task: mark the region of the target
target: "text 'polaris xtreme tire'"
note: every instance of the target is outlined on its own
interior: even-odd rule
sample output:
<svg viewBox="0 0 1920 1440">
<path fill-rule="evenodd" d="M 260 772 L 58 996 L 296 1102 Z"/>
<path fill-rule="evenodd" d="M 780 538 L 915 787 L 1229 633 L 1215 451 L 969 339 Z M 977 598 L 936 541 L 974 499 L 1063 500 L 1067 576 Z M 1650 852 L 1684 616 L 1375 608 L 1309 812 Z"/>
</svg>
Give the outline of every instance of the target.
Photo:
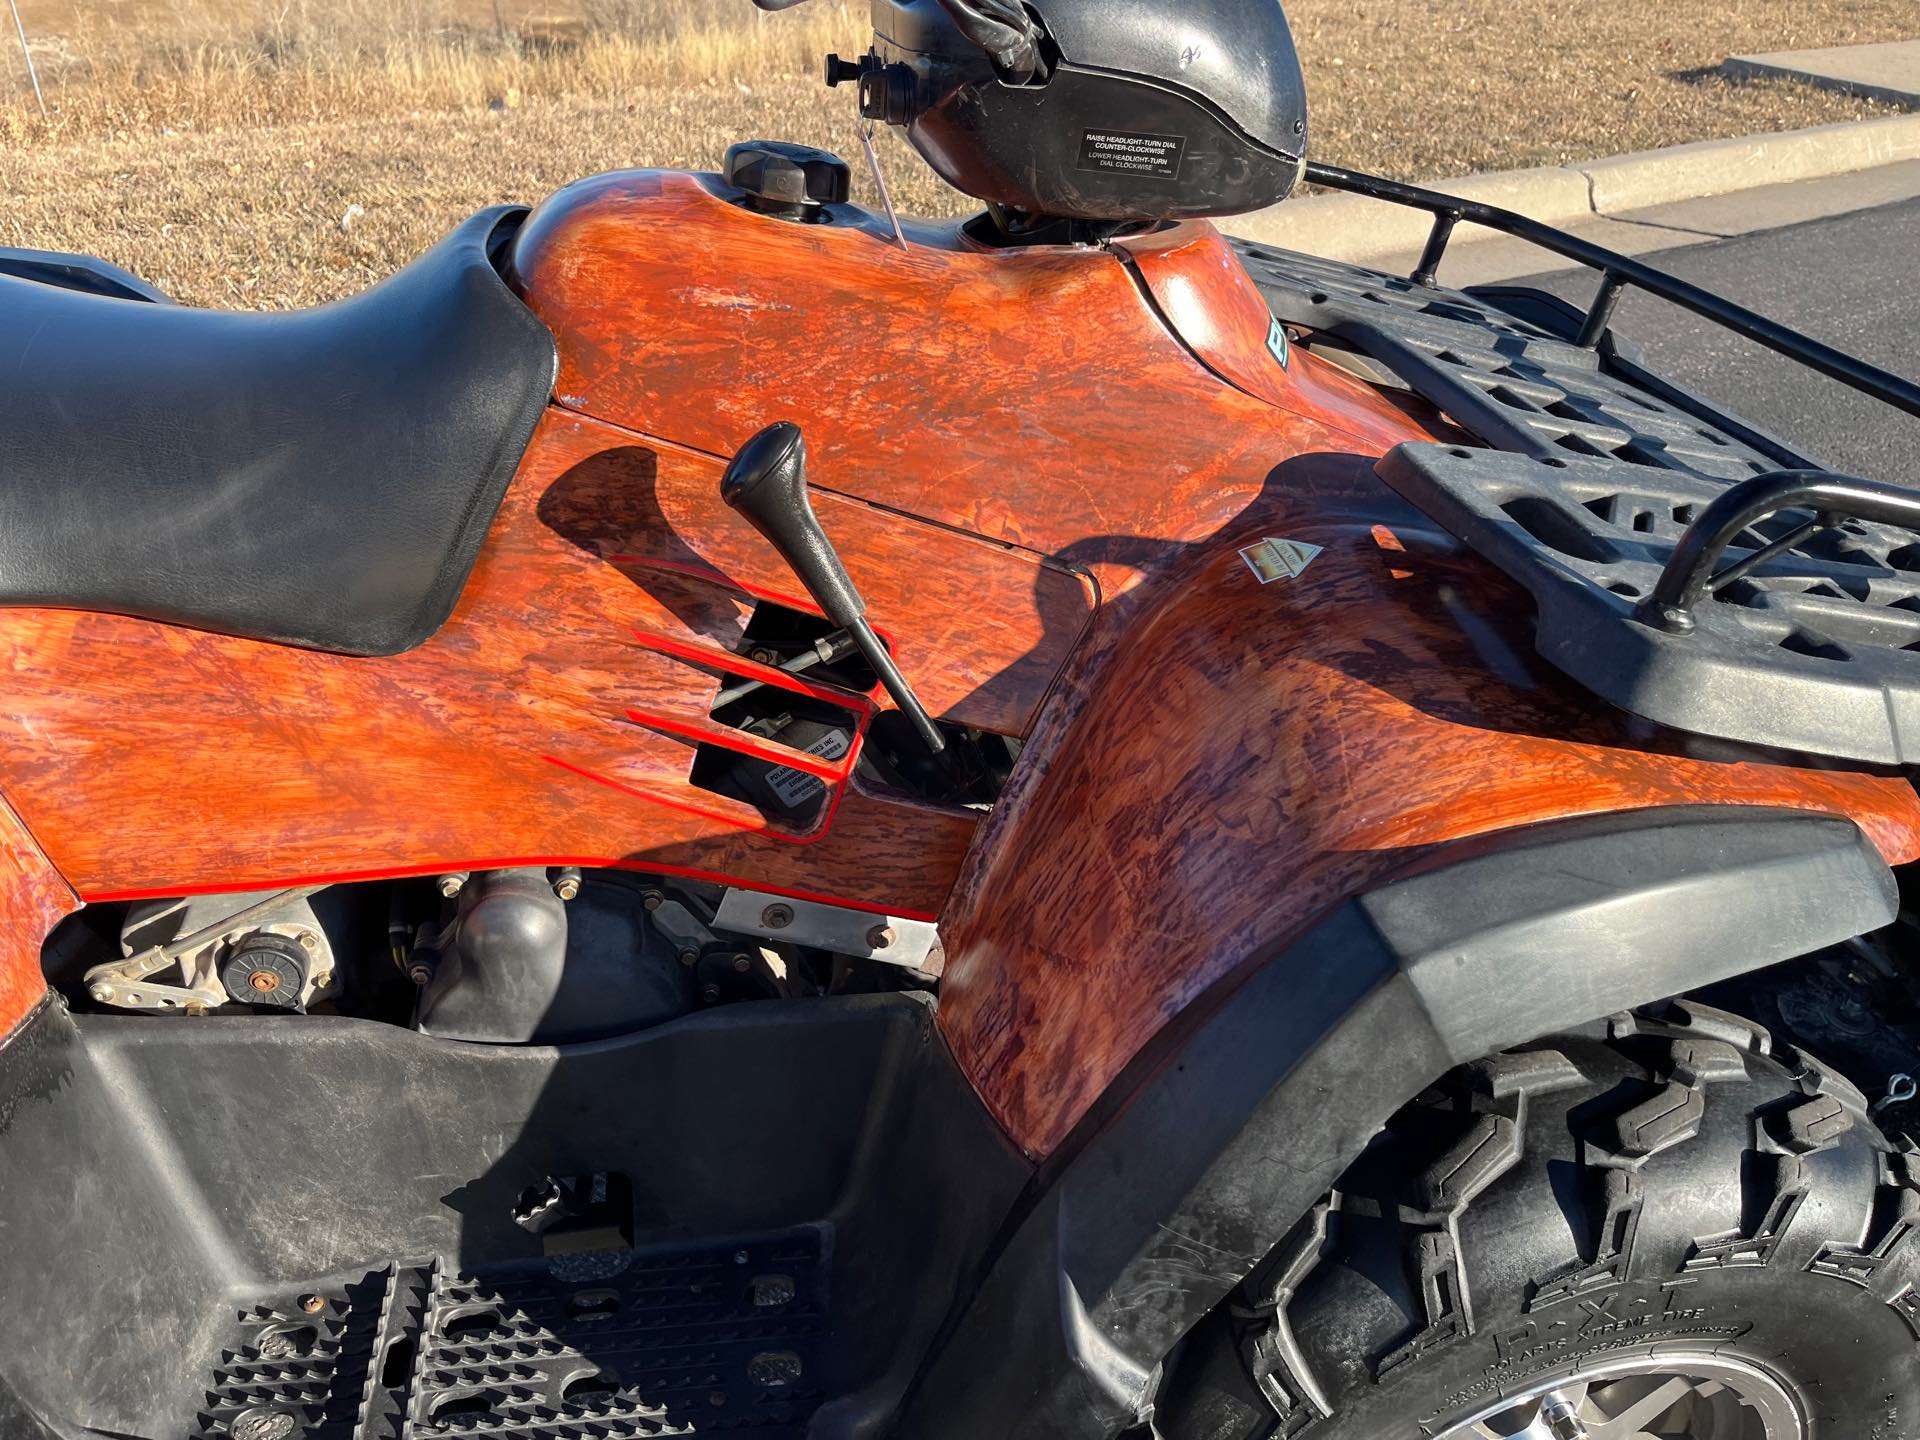
<svg viewBox="0 0 1920 1440">
<path fill-rule="evenodd" d="M 1763 1027 L 1694 1004 L 1676 1003 L 1656 1015 L 1618 1016 L 1602 1034 L 1559 1037 L 1461 1068 L 1398 1114 L 1328 1198 L 1189 1341 L 1162 1394 L 1157 1423 L 1166 1440 L 1641 1440 L 1909 1440 L 1920 1432 L 1920 1158 L 1881 1136 L 1857 1088 L 1809 1057 L 1774 1045 Z"/>
</svg>

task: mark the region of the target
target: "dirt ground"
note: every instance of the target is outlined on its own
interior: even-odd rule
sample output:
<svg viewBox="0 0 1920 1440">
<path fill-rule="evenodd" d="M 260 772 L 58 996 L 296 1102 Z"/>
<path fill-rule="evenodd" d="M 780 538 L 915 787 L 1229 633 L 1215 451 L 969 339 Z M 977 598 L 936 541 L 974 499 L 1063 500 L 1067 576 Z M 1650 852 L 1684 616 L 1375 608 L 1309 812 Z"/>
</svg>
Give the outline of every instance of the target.
<svg viewBox="0 0 1920 1440">
<path fill-rule="evenodd" d="M 355 291 L 421 251 L 463 215 L 498 200 L 534 201 L 577 175 L 637 164 L 714 168 L 731 140 L 771 135 L 807 141 L 858 157 L 849 91 L 824 89 L 810 67 L 817 51 L 859 34 L 860 7 L 815 0 L 814 9 L 761 17 L 743 0 L 574 0 L 536 13 L 489 0 L 460 0 L 456 11 L 418 0 L 275 0 L 22 0 L 53 118 L 38 118 L 16 48 L 0 26 L 0 243 L 101 253 L 189 302 L 259 308 L 309 304 Z M 1309 78 L 1314 156 L 1403 178 L 1432 178 L 1885 114 L 1868 103 L 1788 84 L 1730 86 L 1710 73 L 1728 53 L 1911 37 L 1920 31 L 1914 0 L 1618 0 L 1610 5 L 1457 0 L 1298 0 L 1288 5 Z M 909 211 L 952 214 L 966 207 L 895 141 L 882 151 L 896 197 Z M 872 189 L 856 164 L 856 191 L 871 202 Z"/>
</svg>

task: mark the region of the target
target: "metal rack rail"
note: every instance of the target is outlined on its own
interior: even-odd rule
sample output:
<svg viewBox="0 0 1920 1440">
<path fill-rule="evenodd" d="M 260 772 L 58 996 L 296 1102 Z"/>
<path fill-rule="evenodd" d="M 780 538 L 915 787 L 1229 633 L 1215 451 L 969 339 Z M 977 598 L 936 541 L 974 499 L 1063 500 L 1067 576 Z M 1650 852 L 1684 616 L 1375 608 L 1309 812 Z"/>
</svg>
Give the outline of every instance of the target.
<svg viewBox="0 0 1920 1440">
<path fill-rule="evenodd" d="M 1431 287 L 1457 226 L 1463 222 L 1502 232 L 1600 273 L 1600 283 L 1575 342 L 1584 348 L 1595 349 L 1607 330 L 1622 293 L 1630 286 L 1682 307 L 1753 342 L 1905 412 L 1920 418 L 1920 384 L 1825 344 L 1700 287 L 1664 273 L 1633 259 L 1507 209 L 1312 161 L 1305 168 L 1308 183 L 1429 212 L 1435 220 L 1411 280 Z"/>
</svg>

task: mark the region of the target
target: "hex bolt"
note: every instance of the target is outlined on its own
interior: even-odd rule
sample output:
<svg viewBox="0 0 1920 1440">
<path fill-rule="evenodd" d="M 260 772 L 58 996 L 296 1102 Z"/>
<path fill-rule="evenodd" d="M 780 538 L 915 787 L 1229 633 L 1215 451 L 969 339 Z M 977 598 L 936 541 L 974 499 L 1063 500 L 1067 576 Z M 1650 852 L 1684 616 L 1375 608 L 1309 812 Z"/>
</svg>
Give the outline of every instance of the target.
<svg viewBox="0 0 1920 1440">
<path fill-rule="evenodd" d="M 717 983 L 709 983 L 702 987 L 701 995 L 704 1002 L 710 1004 L 717 1003 L 721 998 L 722 993 Z"/>
<path fill-rule="evenodd" d="M 317 1314 L 324 1308 L 325 1302 L 319 1294 L 307 1294 L 300 1297 L 298 1303 L 301 1310 L 309 1314 Z"/>
<path fill-rule="evenodd" d="M 409 965 L 407 972 L 408 979 L 417 986 L 424 987 L 431 982 L 435 974 L 435 966 L 425 961 L 416 961 Z"/>
<path fill-rule="evenodd" d="M 762 648 L 758 648 L 750 652 L 749 658 L 755 663 L 766 666 L 773 666 L 777 661 L 778 657 L 773 651 Z"/>
<path fill-rule="evenodd" d="M 869 948 L 875 951 L 882 951 L 892 946 L 897 938 L 897 932 L 889 925 L 876 925 L 868 931 L 865 938 Z"/>
<path fill-rule="evenodd" d="M 777 903 L 766 906 L 761 915 L 762 924 L 770 929 L 783 929 L 791 925 L 795 917 L 791 906 L 783 903 Z"/>
<path fill-rule="evenodd" d="M 664 902 L 664 895 L 656 890 L 648 890 L 643 893 L 642 902 L 646 911 L 651 912 L 657 911 Z"/>
<path fill-rule="evenodd" d="M 553 883 L 554 894 L 563 902 L 570 902 L 578 896 L 582 885 L 582 877 L 579 868 L 568 866 L 560 869 Z"/>
<path fill-rule="evenodd" d="M 1553 1392 L 1543 1399 L 1540 1416 L 1554 1440 L 1589 1440 L 1589 1431 L 1572 1404 L 1558 1392 Z"/>
<path fill-rule="evenodd" d="M 445 898 L 453 898 L 460 894 L 469 878 L 469 872 L 453 872 L 440 877 L 437 883 L 439 892 Z"/>
<path fill-rule="evenodd" d="M 738 953 L 733 956 L 732 967 L 736 973 L 745 974 L 751 970 L 752 966 L 751 958 L 746 953 Z"/>
<path fill-rule="evenodd" d="M 700 957 L 697 949 L 691 947 L 681 950 L 678 954 L 679 962 L 687 968 L 696 965 Z"/>
</svg>

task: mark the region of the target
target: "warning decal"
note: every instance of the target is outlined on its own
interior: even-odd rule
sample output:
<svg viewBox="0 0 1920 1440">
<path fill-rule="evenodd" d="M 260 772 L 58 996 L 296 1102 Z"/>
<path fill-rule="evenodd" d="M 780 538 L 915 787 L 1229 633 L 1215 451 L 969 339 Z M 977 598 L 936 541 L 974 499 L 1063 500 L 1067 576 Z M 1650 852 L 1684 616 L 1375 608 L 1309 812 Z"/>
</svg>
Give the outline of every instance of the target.
<svg viewBox="0 0 1920 1440">
<path fill-rule="evenodd" d="M 1135 133 L 1113 130 L 1088 130 L 1083 134 L 1077 166 L 1079 170 L 1153 175 L 1169 178 L 1177 177 L 1184 157 L 1185 138 L 1177 135 Z"/>
<path fill-rule="evenodd" d="M 1239 554 L 1262 585 L 1279 580 L 1298 578 L 1323 550 L 1320 546 L 1301 541 L 1270 537 L 1254 545 L 1241 549 Z"/>
<path fill-rule="evenodd" d="M 828 789 L 824 781 L 809 773 L 786 766 L 779 766 L 769 771 L 764 778 L 785 806 L 795 809 L 813 800 Z M 840 760 L 851 748 L 851 738 L 843 731 L 829 729 L 804 750 L 827 760 Z"/>
</svg>

